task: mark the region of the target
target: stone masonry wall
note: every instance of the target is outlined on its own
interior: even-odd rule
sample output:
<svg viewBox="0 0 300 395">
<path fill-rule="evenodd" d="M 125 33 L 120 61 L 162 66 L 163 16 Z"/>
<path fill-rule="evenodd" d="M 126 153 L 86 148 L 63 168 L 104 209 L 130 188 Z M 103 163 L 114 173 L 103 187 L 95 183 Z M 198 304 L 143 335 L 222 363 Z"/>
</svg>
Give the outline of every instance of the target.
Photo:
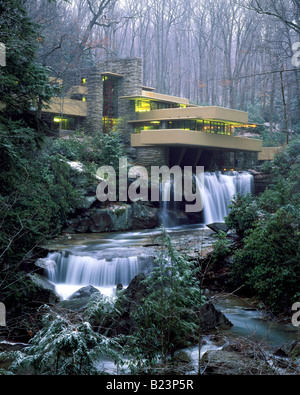
<svg viewBox="0 0 300 395">
<path fill-rule="evenodd" d="M 109 72 L 122 75 L 122 77 L 118 78 L 118 97 L 136 95 L 142 95 L 142 85 L 143 81 L 142 68 L 142 60 L 138 58 L 130 58 L 126 59 L 120 59 L 101 63 L 93 69 L 87 82 L 88 89 L 87 104 L 88 111 L 87 124 L 88 133 L 94 133 L 102 129 L 103 95 L 103 89 L 102 72 Z M 130 146 L 130 135 L 132 131 L 132 126 L 126 121 L 135 119 L 136 117 L 134 105 L 134 101 L 120 98 L 118 100 L 118 118 L 123 118 L 123 123 L 121 119 L 124 145 L 128 147 Z"/>
<path fill-rule="evenodd" d="M 238 153 L 238 155 L 239 163 L 238 168 L 245 170 L 248 170 L 258 166 L 258 153 L 256 152 L 245 152 L 247 151 Z"/>
<path fill-rule="evenodd" d="M 101 71 L 96 67 L 91 69 L 89 75 L 87 79 L 87 84 L 88 92 L 86 101 L 87 103 L 86 131 L 90 134 L 94 134 L 102 130 L 102 124 L 103 102 L 103 85 Z"/>
<path fill-rule="evenodd" d="M 169 164 L 169 149 L 165 147 L 137 147 L 136 150 L 136 157 L 135 164 L 138 165 L 145 166 L 143 167 L 149 168 L 152 166 L 161 166 L 165 165 L 168 166 Z"/>
</svg>

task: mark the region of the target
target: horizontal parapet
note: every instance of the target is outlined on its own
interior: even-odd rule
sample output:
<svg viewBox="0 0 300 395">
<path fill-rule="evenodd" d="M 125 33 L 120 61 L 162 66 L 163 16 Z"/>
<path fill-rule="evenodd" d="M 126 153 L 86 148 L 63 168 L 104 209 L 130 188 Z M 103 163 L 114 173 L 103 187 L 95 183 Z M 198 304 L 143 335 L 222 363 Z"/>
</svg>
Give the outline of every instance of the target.
<svg viewBox="0 0 300 395">
<path fill-rule="evenodd" d="M 42 109 L 43 113 L 62 114 L 68 116 L 86 117 L 87 115 L 87 103 L 79 100 L 74 100 L 67 98 L 62 98 L 54 97 L 52 98 L 51 98 L 50 102 L 47 106 Z"/>
<path fill-rule="evenodd" d="M 163 109 L 142 112 L 138 113 L 136 119 L 130 122 L 139 122 L 157 120 L 155 121 L 168 120 L 191 119 L 219 120 L 218 121 L 228 122 L 234 124 L 248 124 L 248 113 L 243 111 L 231 109 L 215 106 L 196 106 L 192 107 Z"/>
<path fill-rule="evenodd" d="M 155 130 L 145 130 L 138 134 L 131 134 L 131 144 L 133 147 L 154 146 L 171 146 L 194 147 L 200 147 L 210 149 L 218 149 L 240 151 L 245 151 L 260 152 L 262 149 L 262 140 L 232 136 L 207 133 L 194 131 L 190 131 L 179 129 L 159 129 Z"/>
<path fill-rule="evenodd" d="M 279 152 L 282 148 L 280 147 L 262 147 L 261 153 L 260 151 L 258 154 L 258 160 L 268 160 L 272 161 L 274 158 L 275 154 Z"/>
</svg>

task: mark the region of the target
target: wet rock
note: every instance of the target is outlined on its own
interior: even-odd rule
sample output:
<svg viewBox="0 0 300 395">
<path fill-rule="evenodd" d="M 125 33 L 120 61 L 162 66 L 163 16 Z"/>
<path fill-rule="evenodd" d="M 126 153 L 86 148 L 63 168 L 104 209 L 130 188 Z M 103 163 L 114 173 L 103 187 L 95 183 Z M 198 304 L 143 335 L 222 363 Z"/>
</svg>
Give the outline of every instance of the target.
<svg viewBox="0 0 300 395">
<path fill-rule="evenodd" d="M 159 217 L 159 209 L 154 207 L 149 206 L 141 203 L 142 202 L 137 202 L 133 204 L 132 205 L 132 225 L 133 229 L 152 229 L 159 226 L 160 222 Z"/>
<path fill-rule="evenodd" d="M 54 304 L 58 302 L 61 298 L 60 297 L 56 292 L 55 290 L 55 286 L 45 277 L 36 273 L 32 274 L 29 274 L 27 277 L 31 282 L 33 286 L 33 294 L 31 298 L 33 300 L 39 301 L 41 304 L 44 303 L 49 303 Z"/>
<path fill-rule="evenodd" d="M 95 196 L 84 196 L 82 200 L 78 206 L 77 208 L 80 209 L 88 209 L 97 201 L 97 197 Z"/>
<path fill-rule="evenodd" d="M 248 170 L 253 176 L 254 180 L 254 191 L 255 195 L 261 194 L 264 190 L 272 184 L 273 179 L 273 175 L 269 173 L 259 171 L 251 170 L 252 169 Z"/>
<path fill-rule="evenodd" d="M 221 231 L 225 232 L 226 233 L 228 232 L 229 228 L 224 222 L 216 222 L 214 223 L 206 224 L 206 226 L 215 232 L 218 233 Z"/>
<path fill-rule="evenodd" d="M 216 309 L 214 305 L 212 303 L 208 302 L 203 305 L 201 309 L 201 328 L 204 333 L 207 332 L 214 330 L 220 330 L 229 329 L 232 325 L 232 324 L 222 312 Z"/>
<path fill-rule="evenodd" d="M 183 351 L 179 351 L 173 358 L 173 362 L 175 362 L 187 364 L 191 363 L 191 357 L 187 352 Z"/>
<path fill-rule="evenodd" d="M 51 270 L 55 269 L 56 263 L 56 262 L 50 259 L 46 258 L 39 258 L 35 263 L 35 265 L 39 267 L 44 269 Z"/>
<path fill-rule="evenodd" d="M 75 228 L 76 232 L 81 233 L 87 233 L 89 231 L 90 227 L 90 219 L 87 217 L 83 217 L 83 218 L 77 221 Z"/>
<path fill-rule="evenodd" d="M 89 297 L 93 294 L 95 293 L 99 293 L 100 295 L 100 291 L 96 288 L 91 285 L 89 285 L 81 288 L 70 296 L 69 299 L 70 300 L 71 300 Z"/>
<path fill-rule="evenodd" d="M 112 227 L 112 219 L 108 212 L 105 210 L 100 209 L 96 209 L 91 212 L 91 213 L 89 217 L 90 221 L 90 225 L 89 230 L 93 232 L 109 231 Z"/>
<path fill-rule="evenodd" d="M 137 308 L 141 304 L 141 299 L 147 295 L 146 287 L 142 283 L 142 281 L 145 280 L 146 276 L 143 272 L 134 277 L 127 288 L 123 292 L 122 296 L 116 302 L 115 306 L 117 310 L 121 311 L 121 315 L 118 320 L 118 321 L 113 323 L 111 328 L 113 335 L 126 334 L 131 334 L 135 331 L 135 327 L 133 317 L 132 319 L 132 314 Z"/>
<path fill-rule="evenodd" d="M 110 207 L 103 208 L 95 207 L 93 205 L 89 209 L 77 212 L 76 216 L 72 217 L 67 220 L 63 230 L 64 233 L 92 233 L 131 230 L 132 228 L 132 206 L 125 204 L 115 204 Z"/>
<path fill-rule="evenodd" d="M 203 355 L 202 360 L 203 367 L 205 367 L 205 375 L 254 375 L 269 374 L 273 373 L 272 369 L 267 365 L 265 361 L 258 358 L 252 358 L 236 352 L 223 350 L 209 350 Z"/>
<path fill-rule="evenodd" d="M 89 285 L 81 288 L 70 296 L 67 300 L 60 301 L 58 304 L 61 308 L 70 310 L 75 311 L 79 311 L 85 308 L 90 301 L 90 297 L 95 294 L 97 293 L 101 295 L 100 291 L 91 285 Z"/>
</svg>

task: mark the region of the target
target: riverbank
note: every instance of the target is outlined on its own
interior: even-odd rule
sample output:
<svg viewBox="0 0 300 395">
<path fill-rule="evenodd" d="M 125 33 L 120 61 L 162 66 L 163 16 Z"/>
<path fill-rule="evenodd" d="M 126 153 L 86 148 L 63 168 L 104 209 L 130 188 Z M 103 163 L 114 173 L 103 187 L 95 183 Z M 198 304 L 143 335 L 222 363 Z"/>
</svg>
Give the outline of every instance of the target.
<svg viewBox="0 0 300 395">
<path fill-rule="evenodd" d="M 200 373 L 209 375 L 222 374 L 299 374 L 299 331 L 288 322 L 278 322 L 271 320 L 263 310 L 258 309 L 256 304 L 250 299 L 245 299 L 235 295 L 226 287 L 226 278 L 229 274 L 223 270 L 223 277 L 218 272 L 213 280 L 210 270 L 205 274 L 210 276 L 203 289 L 206 299 L 232 323 L 226 330 L 215 327 L 210 334 L 202 332 L 200 348 Z M 89 256 L 93 259 L 105 258 L 107 266 L 111 267 L 113 260 L 122 257 L 124 265 L 134 256 L 144 259 L 153 258 L 161 246 L 159 237 L 161 233 L 160 229 L 153 230 L 130 232 L 118 232 L 103 234 L 84 234 L 64 235 L 54 240 L 45 247 L 50 254 L 66 254 L 80 259 Z M 187 226 L 168 229 L 168 232 L 177 251 L 183 254 L 187 253 L 188 260 L 210 259 L 216 237 L 214 232 L 210 229 L 202 226 Z M 164 373 L 181 374 L 199 374 L 199 344 L 193 347 L 178 351 L 171 362 L 160 368 Z M 27 347 L 27 344 L 11 342 L 7 337 L 0 345 L 1 350 Z M 87 300 L 80 299 L 74 302 L 72 316 L 83 313 Z M 58 303 L 59 314 L 70 314 L 71 304 Z M 115 374 L 112 362 L 108 360 L 104 366 L 107 371 Z M 81 288 L 83 284 L 66 285 L 70 287 L 69 294 Z M 56 290 L 61 290 L 62 284 L 56 284 Z M 76 272 L 73 260 L 73 274 Z M 228 237 L 234 239 L 234 234 Z M 129 281 L 128 288 L 132 285 Z M 65 299 L 69 296 L 67 292 Z M 115 291 L 111 292 L 116 295 Z"/>
</svg>

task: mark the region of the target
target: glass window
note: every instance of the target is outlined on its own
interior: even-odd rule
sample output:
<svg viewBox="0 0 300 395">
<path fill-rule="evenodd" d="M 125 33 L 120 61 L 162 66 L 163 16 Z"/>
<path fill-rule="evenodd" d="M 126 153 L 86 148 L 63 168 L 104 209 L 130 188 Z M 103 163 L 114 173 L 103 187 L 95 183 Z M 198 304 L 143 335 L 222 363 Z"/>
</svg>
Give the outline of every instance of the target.
<svg viewBox="0 0 300 395">
<path fill-rule="evenodd" d="M 150 106 L 150 102 L 149 101 L 137 100 L 135 102 L 135 111 L 138 112 L 142 112 L 149 111 L 151 110 Z"/>
<path fill-rule="evenodd" d="M 204 132 L 210 132 L 210 122 L 208 121 L 204 121 Z"/>
<path fill-rule="evenodd" d="M 203 120 L 197 120 L 196 123 L 196 130 L 199 131 L 203 131 Z"/>
</svg>

